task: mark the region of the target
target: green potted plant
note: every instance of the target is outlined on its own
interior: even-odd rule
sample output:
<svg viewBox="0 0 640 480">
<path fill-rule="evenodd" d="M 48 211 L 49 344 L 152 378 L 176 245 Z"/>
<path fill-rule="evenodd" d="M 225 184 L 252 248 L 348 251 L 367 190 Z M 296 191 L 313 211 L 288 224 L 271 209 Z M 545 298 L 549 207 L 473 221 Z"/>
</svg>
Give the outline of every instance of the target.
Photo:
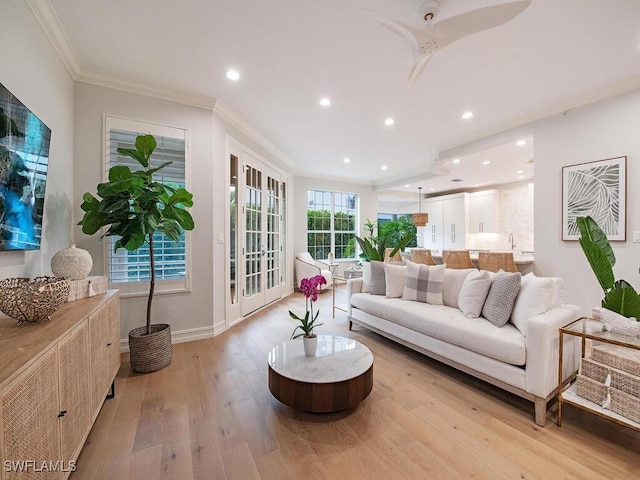
<svg viewBox="0 0 640 480">
<path fill-rule="evenodd" d="M 616 262 L 615 256 L 608 239 L 595 220 L 589 216 L 576 218 L 580 234 L 579 243 L 604 293 L 604 297 L 601 302 L 601 306 L 625 317 L 634 317 L 640 321 L 640 297 L 633 287 L 626 281 L 621 279 L 616 281 L 614 275 L 613 268 Z"/>
<path fill-rule="evenodd" d="M 365 229 L 368 233 L 368 237 L 361 238 L 357 236 L 355 237 L 362 251 L 361 257 L 367 262 L 376 261 L 384 261 L 385 255 L 385 251 L 387 247 L 391 248 L 390 235 L 388 234 L 377 237 L 373 235 L 375 226 L 369 219 L 365 225 Z M 391 258 L 399 251 L 403 250 L 415 237 L 415 233 L 411 232 L 405 232 L 400 234 L 396 241 L 395 245 L 390 253 Z"/>
<path fill-rule="evenodd" d="M 193 205 L 193 195 L 184 188 L 175 189 L 154 179 L 155 174 L 173 162 L 166 162 L 153 167 L 151 157 L 157 145 L 153 135 L 140 135 L 136 138 L 135 149 L 118 148 L 117 153 L 134 159 L 141 165 L 140 169 L 133 171 L 127 166 L 117 165 L 110 168 L 107 182 L 97 184 L 97 194 L 100 200 L 88 192 L 83 195 L 82 209 L 85 213 L 78 225 L 82 225 L 82 231 L 91 236 L 104 227 L 109 227 L 101 236 L 120 236 L 114 246 L 114 252 L 121 248 L 134 252 L 146 243 L 149 249 L 150 283 L 146 314 L 146 326 L 133 329 L 129 334 L 129 341 L 131 364 L 133 371 L 145 373 L 162 369 L 170 363 L 172 356 L 171 333 L 169 324 L 151 324 L 151 310 L 155 286 L 155 265 L 153 236 L 157 231 L 177 243 L 184 230 L 192 230 L 194 226 L 193 218 L 185 208 Z"/>
</svg>

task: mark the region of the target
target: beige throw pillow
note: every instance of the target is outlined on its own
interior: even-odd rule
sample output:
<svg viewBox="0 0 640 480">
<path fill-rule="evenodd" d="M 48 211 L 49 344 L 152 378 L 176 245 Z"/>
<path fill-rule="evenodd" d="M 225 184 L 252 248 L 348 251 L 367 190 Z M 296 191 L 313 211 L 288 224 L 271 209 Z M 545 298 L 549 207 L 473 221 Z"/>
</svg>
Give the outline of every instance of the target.
<svg viewBox="0 0 640 480">
<path fill-rule="evenodd" d="M 406 271 L 407 266 L 394 264 L 384 263 L 386 291 L 386 298 L 398 298 L 402 297 L 405 285 Z"/>
<path fill-rule="evenodd" d="M 473 269 L 445 269 L 443 284 L 443 301 L 444 305 L 456 308 L 459 306 L 458 301 L 459 294 L 463 284 L 468 274 L 475 270 Z"/>
<path fill-rule="evenodd" d="M 466 277 L 460 290 L 458 301 L 458 307 L 467 318 L 476 318 L 480 316 L 483 306 L 491 285 L 491 280 L 488 272 L 485 271 L 473 270 Z"/>
</svg>

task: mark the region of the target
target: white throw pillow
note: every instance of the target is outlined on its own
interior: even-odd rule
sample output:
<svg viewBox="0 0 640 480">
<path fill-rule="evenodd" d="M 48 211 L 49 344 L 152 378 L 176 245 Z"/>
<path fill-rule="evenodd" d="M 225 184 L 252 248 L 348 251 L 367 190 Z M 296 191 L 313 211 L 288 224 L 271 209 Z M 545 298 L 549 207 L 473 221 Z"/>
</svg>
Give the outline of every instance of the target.
<svg viewBox="0 0 640 480">
<path fill-rule="evenodd" d="M 458 299 L 458 307 L 466 317 L 471 318 L 479 317 L 482 311 L 483 306 L 491 285 L 491 279 L 487 271 L 482 271 L 474 270 L 467 275 L 461 288 Z"/>
<path fill-rule="evenodd" d="M 443 301 L 444 305 L 456 308 L 458 308 L 458 297 L 463 284 L 468 274 L 475 270 L 473 269 L 445 269 L 443 285 Z"/>
<path fill-rule="evenodd" d="M 371 277 L 371 266 L 370 262 L 364 262 L 362 266 L 363 274 L 363 281 L 361 291 L 363 293 L 369 293 L 370 291 Z"/>
<path fill-rule="evenodd" d="M 406 277 L 404 289 L 402 296 L 403 300 L 408 300 L 415 301 L 437 305 L 443 305 L 442 291 L 445 269 L 445 265 L 428 266 L 408 261 L 406 268 Z"/>
<path fill-rule="evenodd" d="M 407 266 L 401 265 L 397 265 L 386 263 L 384 265 L 386 288 L 386 298 L 398 298 L 402 297 L 405 285 L 406 271 Z"/>
<path fill-rule="evenodd" d="M 521 288 L 515 303 L 512 314 L 511 321 L 521 333 L 525 336 L 527 335 L 527 326 L 528 320 L 532 317 L 545 312 L 552 308 L 553 297 L 554 293 L 554 284 L 556 279 L 548 277 L 536 277 L 532 272 L 522 277 Z"/>
</svg>

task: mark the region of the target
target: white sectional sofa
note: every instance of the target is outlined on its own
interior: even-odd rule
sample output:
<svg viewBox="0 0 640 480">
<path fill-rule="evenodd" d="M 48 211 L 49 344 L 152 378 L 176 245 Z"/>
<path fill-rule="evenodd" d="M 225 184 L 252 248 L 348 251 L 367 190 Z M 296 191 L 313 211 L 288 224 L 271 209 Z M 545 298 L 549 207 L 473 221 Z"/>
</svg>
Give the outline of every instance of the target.
<svg viewBox="0 0 640 480">
<path fill-rule="evenodd" d="M 406 280 L 397 268 L 392 276 L 387 269 L 386 295 L 361 292 L 368 278 L 350 279 L 347 284 L 349 327 L 360 325 L 435 359 L 534 402 L 535 406 L 535 423 L 545 426 L 547 403 L 555 394 L 558 386 L 558 329 L 581 316 L 579 307 L 561 303 L 562 279 L 535 277 L 531 274 L 523 277 L 513 312 L 519 319 L 514 325 L 511 321 L 500 328 L 483 317 L 469 318 L 458 308 L 458 296 L 465 293 L 463 272 L 446 269 L 442 283 L 444 304 L 440 305 L 398 298 L 398 293 L 403 287 L 397 284 Z M 567 380 L 577 372 L 579 364 L 579 344 L 574 337 L 566 337 L 564 347 L 564 371 Z M 473 271 L 475 276 L 486 275 L 482 272 Z"/>
</svg>

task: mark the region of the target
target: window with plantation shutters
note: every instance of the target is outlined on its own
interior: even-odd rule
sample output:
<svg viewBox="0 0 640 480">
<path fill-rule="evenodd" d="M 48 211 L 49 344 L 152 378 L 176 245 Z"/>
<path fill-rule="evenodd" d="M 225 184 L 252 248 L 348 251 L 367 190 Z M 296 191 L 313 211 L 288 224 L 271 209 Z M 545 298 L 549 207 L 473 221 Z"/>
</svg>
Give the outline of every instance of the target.
<svg viewBox="0 0 640 480">
<path fill-rule="evenodd" d="M 164 162 L 174 162 L 155 174 L 154 179 L 175 188 L 188 187 L 187 182 L 188 134 L 186 130 L 107 116 L 105 121 L 106 131 L 106 156 L 105 175 L 112 166 L 123 165 L 137 171 L 141 167 L 134 158 L 120 156 L 117 152 L 117 148 L 134 148 L 137 135 L 150 133 L 156 138 L 157 146 L 151 159 L 152 165 L 159 165 Z M 128 251 L 121 248 L 114 252 L 114 245 L 119 236 L 105 237 L 109 280 L 113 288 L 119 288 L 123 294 L 147 293 L 150 279 L 149 248 L 147 244 L 135 251 Z M 158 232 L 154 236 L 154 244 L 156 279 L 156 292 L 173 291 L 189 288 L 189 254 L 188 241 L 189 233 L 183 233 L 177 244 L 164 235 Z"/>
</svg>

